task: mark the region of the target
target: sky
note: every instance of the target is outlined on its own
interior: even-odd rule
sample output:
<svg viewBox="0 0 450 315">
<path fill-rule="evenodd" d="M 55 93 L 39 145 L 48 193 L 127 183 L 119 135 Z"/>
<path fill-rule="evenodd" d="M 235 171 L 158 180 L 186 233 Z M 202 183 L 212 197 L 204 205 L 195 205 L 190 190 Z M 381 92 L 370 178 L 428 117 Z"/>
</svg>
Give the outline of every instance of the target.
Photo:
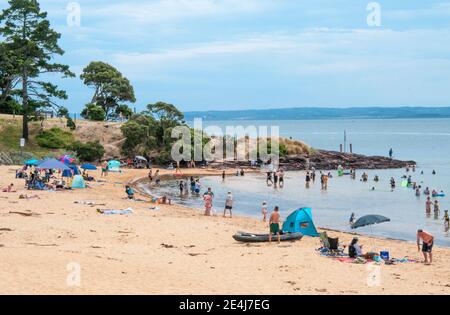
<svg viewBox="0 0 450 315">
<path fill-rule="evenodd" d="M 76 2 L 61 0 L 39 0 L 42 10 L 47 11 L 52 27 L 63 35 L 60 44 L 66 53 L 56 61 L 68 64 L 78 77 L 90 61 L 104 61 L 118 68 L 133 84 L 138 102 L 130 106 L 142 111 L 147 104 L 162 101 L 174 104 L 183 111 L 258 109 L 296 107 L 441 106 L 450 106 L 450 1 L 387 0 L 374 2 L 357 0 L 102 0 L 80 0 Z M 92 97 L 93 91 L 78 79 L 61 79 L 54 77 L 56 83 L 68 91 L 69 101 L 61 103 L 74 112 L 79 112 Z M 0 0 L 0 10 L 7 6 L 6 0 Z"/>
</svg>

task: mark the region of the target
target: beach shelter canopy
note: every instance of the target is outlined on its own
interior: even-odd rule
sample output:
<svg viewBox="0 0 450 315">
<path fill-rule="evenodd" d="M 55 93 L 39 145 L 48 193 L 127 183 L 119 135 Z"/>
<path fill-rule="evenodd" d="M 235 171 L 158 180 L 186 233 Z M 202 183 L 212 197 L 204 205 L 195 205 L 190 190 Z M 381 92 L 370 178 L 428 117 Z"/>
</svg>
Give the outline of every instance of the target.
<svg viewBox="0 0 450 315">
<path fill-rule="evenodd" d="M 71 169 L 63 163 L 55 159 L 50 159 L 46 160 L 37 165 L 37 168 L 42 169 L 54 169 L 64 171 L 68 170 L 70 171 Z"/>
<path fill-rule="evenodd" d="M 392 221 L 390 219 L 384 216 L 378 215 L 369 215 L 362 217 L 355 222 L 352 226 L 352 229 L 355 229 L 367 226 L 388 222 Z"/>
<path fill-rule="evenodd" d="M 82 176 L 80 175 L 75 175 L 73 179 L 71 188 L 74 189 L 84 189 L 86 188 L 86 184 Z"/>
<path fill-rule="evenodd" d="M 148 161 L 145 157 L 141 156 L 137 156 L 136 155 L 135 160 L 141 161 L 145 161 L 146 163 Z"/>
<path fill-rule="evenodd" d="M 297 210 L 290 215 L 285 222 L 283 226 L 283 232 L 290 233 L 301 233 L 306 236 L 317 237 L 320 235 L 317 231 L 312 218 L 312 208 L 302 208 Z"/>
<path fill-rule="evenodd" d="M 72 177 L 76 175 L 80 175 L 81 174 L 77 166 L 72 164 L 71 165 L 67 165 L 69 169 L 70 170 L 64 170 L 62 176 L 65 177 Z"/>
<path fill-rule="evenodd" d="M 97 167 L 93 165 L 89 164 L 84 164 L 79 168 L 86 170 L 97 170 Z"/>
<path fill-rule="evenodd" d="M 120 168 L 121 164 L 119 161 L 115 161 L 113 160 L 108 162 L 108 171 L 113 172 L 120 172 Z"/>
<path fill-rule="evenodd" d="M 75 162 L 75 158 L 71 157 L 73 156 L 68 155 L 64 155 L 59 158 L 59 162 L 60 161 L 63 163 L 67 164 L 71 164 Z"/>
<path fill-rule="evenodd" d="M 31 160 L 24 161 L 26 162 L 24 164 L 28 166 L 35 166 L 39 164 L 40 162 L 40 161 L 35 159 L 31 159 Z"/>
</svg>

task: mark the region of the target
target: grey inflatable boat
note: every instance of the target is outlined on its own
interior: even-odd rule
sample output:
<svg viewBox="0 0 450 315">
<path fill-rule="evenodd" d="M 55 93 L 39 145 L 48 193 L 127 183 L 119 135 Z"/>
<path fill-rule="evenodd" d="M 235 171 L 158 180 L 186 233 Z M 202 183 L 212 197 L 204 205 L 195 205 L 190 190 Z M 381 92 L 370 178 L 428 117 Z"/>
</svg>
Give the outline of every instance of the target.
<svg viewBox="0 0 450 315">
<path fill-rule="evenodd" d="M 258 234 L 242 232 L 238 232 L 237 234 L 233 236 L 234 239 L 239 242 L 246 243 L 253 243 L 268 242 L 269 240 L 269 234 Z M 291 241 L 295 241 L 300 240 L 304 237 L 302 233 L 287 233 L 281 235 L 281 240 L 282 242 Z M 277 241 L 277 236 L 273 234 L 272 241 Z"/>
</svg>

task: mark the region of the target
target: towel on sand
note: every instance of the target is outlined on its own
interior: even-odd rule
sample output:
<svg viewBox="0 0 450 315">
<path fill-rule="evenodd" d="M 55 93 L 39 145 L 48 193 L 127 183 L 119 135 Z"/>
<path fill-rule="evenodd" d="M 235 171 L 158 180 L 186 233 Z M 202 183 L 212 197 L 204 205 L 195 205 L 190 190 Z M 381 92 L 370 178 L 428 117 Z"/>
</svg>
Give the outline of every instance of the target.
<svg viewBox="0 0 450 315">
<path fill-rule="evenodd" d="M 116 210 L 102 209 L 98 209 L 97 211 L 102 214 L 105 215 L 125 215 L 134 213 L 132 208 L 127 208 L 129 209 L 121 210 Z"/>
</svg>

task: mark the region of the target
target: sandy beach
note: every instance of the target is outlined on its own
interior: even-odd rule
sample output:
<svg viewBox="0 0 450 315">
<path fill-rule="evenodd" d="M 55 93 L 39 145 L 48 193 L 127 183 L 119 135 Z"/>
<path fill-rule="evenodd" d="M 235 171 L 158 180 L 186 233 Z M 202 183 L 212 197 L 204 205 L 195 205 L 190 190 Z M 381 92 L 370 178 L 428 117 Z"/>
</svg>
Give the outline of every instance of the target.
<svg viewBox="0 0 450 315">
<path fill-rule="evenodd" d="M 0 193 L 0 294 L 213 294 L 238 295 L 274 294 L 279 295 L 338 294 L 450 294 L 450 248 L 438 248 L 434 250 L 435 262 L 431 267 L 418 263 L 408 263 L 391 266 L 381 265 L 379 271 L 379 285 L 369 286 L 368 279 L 374 272 L 374 266 L 351 264 L 320 256 L 316 251 L 319 246 L 319 239 L 307 238 L 295 243 L 247 245 L 236 243 L 231 236 L 237 231 L 265 232 L 268 228 L 256 219 L 241 217 L 226 219 L 220 217 L 203 217 L 201 209 L 196 210 L 174 205 L 160 206 L 159 211 L 151 210 L 150 202 L 136 202 L 125 199 L 124 185 L 147 175 L 147 170 L 124 170 L 124 174 L 110 174 L 104 183 L 94 183 L 90 189 L 61 192 L 25 191 L 23 179 L 13 179 L 16 167 L 0 166 L 0 188 L 13 182 L 18 191 L 14 193 Z M 361 243 L 366 245 L 367 249 L 388 250 L 393 257 L 423 260 L 415 244 L 399 241 L 361 237 Z M 133 208 L 134 214 L 107 216 L 97 213 L 97 208 L 108 209 L 122 209 Z M 342 243 L 348 244 L 354 235 L 335 232 L 328 233 L 339 238 Z M 71 274 L 80 266 L 80 281 L 71 281 Z M 38 195 L 40 199 L 19 199 L 20 194 Z M 100 172 L 90 172 L 99 180 Z M 96 205 L 91 206 L 82 202 L 91 202 Z M 193 171 L 184 171 L 187 176 Z"/>
</svg>

